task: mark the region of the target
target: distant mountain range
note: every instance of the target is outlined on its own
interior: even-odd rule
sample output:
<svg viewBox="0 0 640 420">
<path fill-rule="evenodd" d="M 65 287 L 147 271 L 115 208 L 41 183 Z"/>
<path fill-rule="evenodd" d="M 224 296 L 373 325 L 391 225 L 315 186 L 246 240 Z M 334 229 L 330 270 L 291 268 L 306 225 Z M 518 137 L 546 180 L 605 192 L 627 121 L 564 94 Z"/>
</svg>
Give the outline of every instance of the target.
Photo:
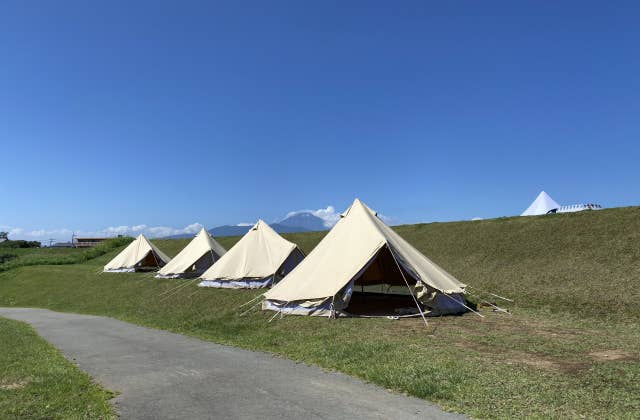
<svg viewBox="0 0 640 420">
<path fill-rule="evenodd" d="M 277 233 L 290 233 L 328 230 L 324 224 L 324 220 L 316 216 L 309 212 L 300 212 L 292 215 L 279 222 L 270 224 L 270 225 Z M 252 226 L 222 225 L 208 230 L 211 235 L 215 237 L 232 236 L 240 236 L 246 234 Z M 181 234 L 165 237 L 168 239 L 175 239 L 190 238 L 194 236 L 193 234 Z"/>
<path fill-rule="evenodd" d="M 320 218 L 309 212 L 298 212 L 277 223 L 279 225 L 291 227 L 296 227 L 304 229 L 306 231 L 321 231 L 328 230 L 324 223 L 324 220 Z"/>
</svg>

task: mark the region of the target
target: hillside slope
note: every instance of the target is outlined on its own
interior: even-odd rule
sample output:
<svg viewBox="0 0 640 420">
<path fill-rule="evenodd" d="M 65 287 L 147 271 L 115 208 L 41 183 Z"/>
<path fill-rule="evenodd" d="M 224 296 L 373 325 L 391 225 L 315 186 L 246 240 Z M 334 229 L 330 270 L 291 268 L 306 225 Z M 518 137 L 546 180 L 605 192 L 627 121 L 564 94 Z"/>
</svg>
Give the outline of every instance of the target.
<svg viewBox="0 0 640 420">
<path fill-rule="evenodd" d="M 481 290 L 489 291 L 515 299 L 516 307 L 544 309 L 574 313 L 581 316 L 613 317 L 623 321 L 631 316 L 640 317 L 640 291 L 637 285 L 640 280 L 640 207 L 627 207 L 587 212 L 559 214 L 531 217 L 515 217 L 473 221 L 420 224 L 393 227 L 396 231 L 417 248 L 464 283 Z M 308 254 L 327 232 L 306 232 L 282 235 L 296 243 Z M 189 242 L 185 240 L 156 240 L 161 249 L 172 256 Z M 228 249 L 237 241 L 239 237 L 224 237 L 217 240 Z"/>
</svg>

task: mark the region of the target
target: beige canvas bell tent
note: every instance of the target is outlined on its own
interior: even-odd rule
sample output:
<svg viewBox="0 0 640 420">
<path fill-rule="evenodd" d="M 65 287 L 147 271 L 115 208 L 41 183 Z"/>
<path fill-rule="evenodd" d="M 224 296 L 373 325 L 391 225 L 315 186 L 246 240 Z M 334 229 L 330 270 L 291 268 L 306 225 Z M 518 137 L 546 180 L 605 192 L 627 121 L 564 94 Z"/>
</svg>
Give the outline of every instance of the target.
<svg viewBox="0 0 640 420">
<path fill-rule="evenodd" d="M 304 257 L 304 253 L 293 243 L 283 238 L 264 221 L 260 220 L 249 230 L 246 235 L 201 276 L 202 281 L 199 285 L 203 287 L 236 288 L 258 288 L 270 286 L 292 270 Z"/>
<path fill-rule="evenodd" d="M 466 312 L 463 295 L 466 286 L 433 262 L 406 241 L 380 219 L 377 215 L 357 198 L 334 227 L 307 257 L 298 266 L 276 285 L 264 294 L 263 309 L 289 314 L 325 316 L 358 315 L 393 315 L 412 316 L 417 314 L 436 315 Z"/>
<path fill-rule="evenodd" d="M 170 258 L 167 256 L 154 245 L 141 233 L 137 238 L 107 264 L 104 267 L 104 272 L 120 272 L 151 271 L 162 267 L 170 261 Z"/>
<path fill-rule="evenodd" d="M 204 227 L 189 243 L 189 244 L 168 263 L 160 269 L 156 277 L 161 278 L 179 278 L 196 277 L 202 274 L 226 253 L 226 249 L 221 246 L 209 233 Z"/>
</svg>

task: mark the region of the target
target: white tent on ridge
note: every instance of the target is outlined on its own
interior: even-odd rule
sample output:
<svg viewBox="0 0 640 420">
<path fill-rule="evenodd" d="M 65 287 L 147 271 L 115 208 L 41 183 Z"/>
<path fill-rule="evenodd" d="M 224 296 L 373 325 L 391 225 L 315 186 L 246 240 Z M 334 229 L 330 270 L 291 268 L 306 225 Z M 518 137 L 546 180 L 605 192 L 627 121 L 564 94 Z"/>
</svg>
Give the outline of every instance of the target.
<svg viewBox="0 0 640 420">
<path fill-rule="evenodd" d="M 263 309 L 289 314 L 324 316 L 358 315 L 373 316 L 386 316 L 390 315 L 413 316 L 417 314 L 436 315 L 466 312 L 463 296 L 466 286 L 422 254 L 383 222 L 377 215 L 357 198 L 333 228 L 307 257 L 290 273 L 276 285 L 264 294 Z"/>
<path fill-rule="evenodd" d="M 542 215 L 550 213 L 556 212 L 561 206 L 555 201 L 544 191 L 542 191 L 526 210 L 520 216 L 525 216 Z"/>
<path fill-rule="evenodd" d="M 163 266 L 169 262 L 170 258 L 161 251 L 154 245 L 142 234 L 141 234 L 122 251 L 108 263 L 104 267 L 104 272 L 123 272 L 146 271 L 153 271 Z"/>
<path fill-rule="evenodd" d="M 201 276 L 200 286 L 205 287 L 232 288 L 258 288 L 270 286 L 291 271 L 304 257 L 304 253 L 293 243 L 283 238 L 264 221 L 259 220 L 235 245 Z"/>
<path fill-rule="evenodd" d="M 196 277 L 202 274 L 226 253 L 226 249 L 219 244 L 210 234 L 207 230 L 203 227 L 197 235 L 168 263 L 159 271 L 156 277 L 161 278 L 165 278 Z"/>
</svg>

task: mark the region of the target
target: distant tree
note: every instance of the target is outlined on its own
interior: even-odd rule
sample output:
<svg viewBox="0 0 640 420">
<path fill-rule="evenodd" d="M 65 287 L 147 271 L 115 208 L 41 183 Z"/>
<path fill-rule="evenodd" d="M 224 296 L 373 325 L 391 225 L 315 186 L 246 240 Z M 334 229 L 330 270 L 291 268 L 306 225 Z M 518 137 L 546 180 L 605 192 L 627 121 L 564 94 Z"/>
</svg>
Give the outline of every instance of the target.
<svg viewBox="0 0 640 420">
<path fill-rule="evenodd" d="M 1 232 L 0 230 L 0 241 L 7 240 L 8 240 L 8 232 Z"/>
<path fill-rule="evenodd" d="M 41 243 L 38 241 L 13 240 L 12 240 L 6 240 L 0 243 L 0 248 L 37 248 L 41 247 Z"/>
</svg>

